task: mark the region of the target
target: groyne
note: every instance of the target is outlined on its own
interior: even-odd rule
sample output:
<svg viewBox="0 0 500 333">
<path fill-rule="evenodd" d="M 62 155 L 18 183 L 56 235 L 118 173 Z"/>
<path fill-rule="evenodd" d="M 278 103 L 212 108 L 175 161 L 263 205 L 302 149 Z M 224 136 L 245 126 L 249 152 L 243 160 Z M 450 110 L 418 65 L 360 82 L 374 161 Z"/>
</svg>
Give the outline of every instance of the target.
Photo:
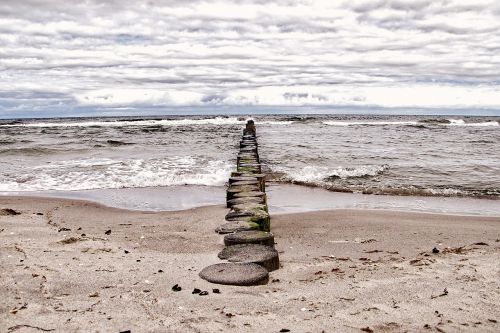
<svg viewBox="0 0 500 333">
<path fill-rule="evenodd" d="M 219 259 L 228 261 L 203 268 L 199 276 L 212 283 L 235 285 L 245 285 L 266 284 L 269 278 L 269 272 L 279 268 L 279 258 L 278 253 L 274 248 L 274 236 L 271 232 L 271 219 L 268 212 L 265 178 L 259 156 L 256 127 L 253 120 L 249 120 L 244 129 L 239 145 L 239 152 L 236 158 L 236 171 L 232 173 L 228 181 L 228 186 L 226 194 L 226 204 L 230 211 L 225 215 L 225 220 L 215 231 L 220 234 L 224 234 L 224 243 L 225 247 L 218 255 Z"/>
</svg>

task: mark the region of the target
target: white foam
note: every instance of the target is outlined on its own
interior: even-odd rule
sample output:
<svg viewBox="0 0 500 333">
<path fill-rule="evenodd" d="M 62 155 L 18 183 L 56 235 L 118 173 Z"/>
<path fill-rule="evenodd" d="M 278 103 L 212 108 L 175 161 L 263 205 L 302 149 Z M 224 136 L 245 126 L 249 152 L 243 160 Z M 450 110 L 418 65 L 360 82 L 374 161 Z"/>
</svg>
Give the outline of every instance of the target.
<svg viewBox="0 0 500 333">
<path fill-rule="evenodd" d="M 190 126 L 213 125 L 244 125 L 250 118 L 247 119 L 234 117 L 214 117 L 216 118 L 194 119 L 173 119 L 129 121 L 125 120 L 107 121 L 84 121 L 62 122 L 40 122 L 20 124 L 6 124 L 0 125 L 0 127 L 29 127 L 36 128 L 59 127 L 71 128 L 72 127 L 122 127 L 133 126 L 138 127 L 161 126 Z M 263 121 L 258 124 L 269 125 L 287 125 L 293 123 L 293 121 Z"/>
<path fill-rule="evenodd" d="M 349 167 L 342 167 L 332 168 L 317 166 L 307 166 L 301 169 L 291 171 L 289 170 L 279 170 L 286 173 L 290 177 L 292 181 L 296 181 L 310 183 L 323 183 L 326 178 L 331 177 L 337 177 L 344 179 L 356 177 L 375 176 L 379 174 L 389 167 L 386 165 L 363 165 L 365 166 Z"/>
<path fill-rule="evenodd" d="M 454 126 L 464 126 L 481 127 L 486 126 L 484 127 L 495 126 L 499 126 L 499 122 L 495 121 L 480 122 L 476 123 L 472 122 L 467 123 L 462 119 L 447 119 L 451 122 L 449 124 L 445 124 L 445 125 Z"/>
<path fill-rule="evenodd" d="M 356 121 L 352 122 L 346 121 L 324 121 L 323 124 L 333 126 L 354 126 L 365 125 L 372 126 L 401 125 L 416 125 L 419 123 L 415 121 Z"/>
<path fill-rule="evenodd" d="M 220 161 L 208 161 L 187 156 L 180 156 L 167 159 L 157 160 L 150 160 L 134 159 L 125 161 L 108 159 L 84 159 L 77 161 L 64 161 L 38 166 L 25 172 L 8 178 L 4 177 L 0 185 L 0 191 L 40 191 L 81 190 L 105 188 L 134 188 L 179 185 L 196 185 L 219 186 L 224 185 L 235 166 L 231 163 Z"/>
</svg>

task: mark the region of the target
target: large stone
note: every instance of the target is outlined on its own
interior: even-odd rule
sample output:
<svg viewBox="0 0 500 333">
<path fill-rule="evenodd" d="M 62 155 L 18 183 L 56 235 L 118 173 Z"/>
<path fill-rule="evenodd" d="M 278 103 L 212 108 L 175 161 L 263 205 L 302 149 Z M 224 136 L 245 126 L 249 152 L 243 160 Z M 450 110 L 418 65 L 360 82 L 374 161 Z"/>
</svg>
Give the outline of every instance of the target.
<svg viewBox="0 0 500 333">
<path fill-rule="evenodd" d="M 235 199 L 236 198 L 251 197 L 264 197 L 267 195 L 263 192 L 257 191 L 245 191 L 241 192 L 238 192 L 234 194 Z"/>
<path fill-rule="evenodd" d="M 240 244 L 255 244 L 266 245 L 274 248 L 274 235 L 270 232 L 261 231 L 257 230 L 252 230 L 250 231 L 242 231 L 227 235 L 224 238 L 224 242 L 226 246 L 230 246 Z"/>
<path fill-rule="evenodd" d="M 204 268 L 199 274 L 200 277 L 212 283 L 227 285 L 247 286 L 254 285 L 266 284 L 269 277 L 268 271 L 263 267 L 254 263 L 219 263 Z"/>
<path fill-rule="evenodd" d="M 218 255 L 219 258 L 223 260 L 227 260 L 231 262 L 248 263 L 254 263 L 264 267 L 268 271 L 272 271 L 279 268 L 279 256 L 277 251 L 273 248 L 269 246 L 257 244 L 237 244 L 239 245 L 229 246 L 223 249 Z"/>
</svg>

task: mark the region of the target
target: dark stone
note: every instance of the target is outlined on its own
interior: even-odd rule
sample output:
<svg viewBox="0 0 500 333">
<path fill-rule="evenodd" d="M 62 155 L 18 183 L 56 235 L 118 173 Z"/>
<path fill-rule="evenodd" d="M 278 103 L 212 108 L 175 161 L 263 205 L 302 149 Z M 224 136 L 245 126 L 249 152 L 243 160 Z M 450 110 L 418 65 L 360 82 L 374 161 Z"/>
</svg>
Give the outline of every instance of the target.
<svg viewBox="0 0 500 333">
<path fill-rule="evenodd" d="M 435 246 L 432 250 L 432 253 L 437 254 L 440 252 L 439 249 L 438 250 Z"/>
<path fill-rule="evenodd" d="M 239 244 L 255 244 L 266 245 L 274 248 L 274 236 L 271 232 L 267 232 L 258 230 L 253 230 L 249 231 L 245 231 L 237 232 L 224 236 L 224 244 L 227 246 L 231 246 Z"/>
<path fill-rule="evenodd" d="M 209 294 L 208 291 L 203 291 L 199 293 L 199 296 L 205 296 Z"/>
<path fill-rule="evenodd" d="M 111 234 L 111 230 L 109 230 L 105 231 L 106 236 L 107 235 L 110 235 Z"/>
<path fill-rule="evenodd" d="M 211 290 L 213 291 L 212 292 L 215 294 L 220 294 L 220 290 L 216 288 L 215 288 Z"/>
<path fill-rule="evenodd" d="M 278 252 L 273 248 L 269 246 L 257 244 L 237 244 L 239 245 L 228 246 L 221 251 L 218 255 L 219 258 L 223 260 L 227 260 L 231 262 L 252 263 L 258 264 L 270 271 L 275 270 L 279 268 L 279 259 Z"/>
<path fill-rule="evenodd" d="M 0 209 L 0 216 L 19 215 L 21 214 L 21 213 L 13 209 L 9 208 L 3 208 L 5 209 Z"/>
<path fill-rule="evenodd" d="M 172 291 L 177 292 L 181 291 L 183 289 L 177 284 L 176 284 L 172 287 Z"/>
<path fill-rule="evenodd" d="M 219 263 L 204 268 L 199 274 L 200 277 L 212 283 L 227 285 L 232 285 L 245 286 L 265 284 L 267 283 L 269 276 L 268 271 L 260 265 L 252 263 Z"/>
<path fill-rule="evenodd" d="M 192 292 L 192 294 L 200 294 L 201 292 L 201 290 L 197 288 L 195 288 Z"/>
</svg>

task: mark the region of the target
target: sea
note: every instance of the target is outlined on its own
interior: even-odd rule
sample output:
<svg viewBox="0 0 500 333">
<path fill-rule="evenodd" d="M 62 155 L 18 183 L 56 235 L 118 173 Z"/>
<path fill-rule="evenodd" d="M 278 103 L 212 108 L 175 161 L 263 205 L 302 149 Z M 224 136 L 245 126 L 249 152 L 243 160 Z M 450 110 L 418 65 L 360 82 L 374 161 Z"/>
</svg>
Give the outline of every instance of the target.
<svg viewBox="0 0 500 333">
<path fill-rule="evenodd" d="M 157 188 L 187 185 L 221 188 L 234 170 L 242 129 L 249 118 L 256 122 L 261 162 L 270 182 L 278 184 L 295 184 L 334 192 L 379 195 L 411 196 L 463 197 L 491 200 L 500 199 L 500 117 L 344 115 L 261 115 L 257 116 L 183 116 L 22 119 L 0 120 L 0 190 L 1 194 L 106 189 L 128 189 Z"/>
</svg>

